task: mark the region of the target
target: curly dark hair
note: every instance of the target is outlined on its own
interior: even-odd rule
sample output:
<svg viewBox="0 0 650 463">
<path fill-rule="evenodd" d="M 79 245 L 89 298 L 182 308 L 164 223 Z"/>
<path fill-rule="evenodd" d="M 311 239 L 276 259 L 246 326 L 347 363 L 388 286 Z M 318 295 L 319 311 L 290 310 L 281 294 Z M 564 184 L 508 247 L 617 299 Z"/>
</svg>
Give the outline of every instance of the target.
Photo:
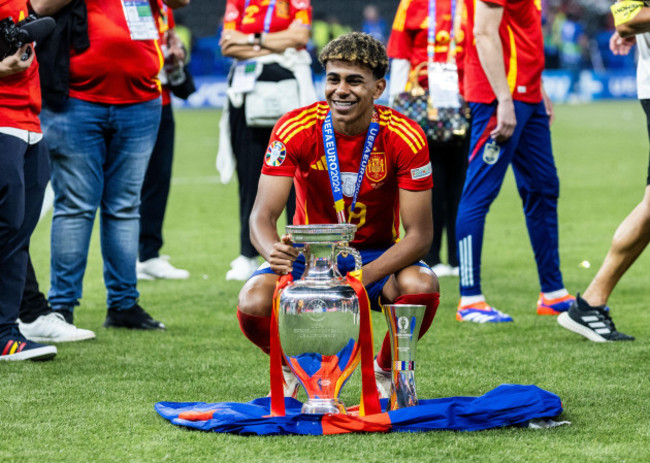
<svg viewBox="0 0 650 463">
<path fill-rule="evenodd" d="M 319 61 L 324 69 L 328 60 L 340 60 L 357 63 L 366 66 L 370 68 L 375 78 L 380 79 L 384 77 L 387 71 L 388 65 L 388 59 L 385 47 L 382 43 L 370 35 L 359 32 L 351 32 L 338 37 L 329 42 L 323 49 L 319 55 Z"/>
</svg>

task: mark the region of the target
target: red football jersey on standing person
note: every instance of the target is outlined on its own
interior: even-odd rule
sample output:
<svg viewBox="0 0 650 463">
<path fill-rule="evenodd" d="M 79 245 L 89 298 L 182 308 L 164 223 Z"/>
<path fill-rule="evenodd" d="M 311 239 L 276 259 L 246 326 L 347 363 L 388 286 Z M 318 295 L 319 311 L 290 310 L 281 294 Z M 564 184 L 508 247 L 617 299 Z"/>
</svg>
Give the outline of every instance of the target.
<svg viewBox="0 0 650 463">
<path fill-rule="evenodd" d="M 9 127 L 41 133 L 39 115 L 41 108 L 41 101 L 40 84 L 37 61 L 35 57 L 30 67 L 24 71 L 0 78 L 0 127 Z M 26 0 L 0 0 L 0 19 L 11 17 L 16 23 L 22 20 L 28 15 L 27 4 Z"/>
<path fill-rule="evenodd" d="M 544 65 L 544 58 L 541 10 L 541 0 L 486 0 L 486 2 L 502 6 L 504 11 L 499 31 L 502 45 L 507 80 L 514 100 L 530 103 L 538 103 L 542 100 L 541 85 L 541 76 Z M 473 34 L 475 10 L 474 1 L 484 0 L 468 0 L 467 4 L 468 12 L 468 23 L 467 27 L 468 41 L 465 74 L 465 95 L 468 102 L 491 103 L 496 97 L 482 68 L 476 48 Z"/>
<path fill-rule="evenodd" d="M 272 2 L 274 3 L 274 9 L 268 32 L 275 32 L 286 30 L 295 21 L 305 26 L 311 26 L 312 17 L 311 0 L 227 0 L 224 18 L 224 29 L 236 30 L 248 34 L 264 32 L 264 24 L 267 12 Z"/>
<path fill-rule="evenodd" d="M 399 237 L 399 189 L 417 191 L 431 189 L 433 185 L 426 138 L 421 128 L 399 113 L 387 107 L 375 105 L 375 112 L 380 124 L 380 129 L 370 156 L 357 200 L 350 222 L 358 226 L 353 245 L 359 248 L 381 248 L 389 246 Z M 299 108 L 286 114 L 275 125 L 265 157 L 262 174 L 284 176 L 293 176 L 296 193 L 296 211 L 293 224 L 324 224 L 337 223 L 333 197 L 323 141 L 322 127 L 329 110 L 327 103 L 319 102 L 306 107 Z M 355 136 L 351 136 L 335 133 L 345 210 L 346 219 L 350 219 L 350 208 L 361 161 L 366 136 L 365 132 Z"/>
<path fill-rule="evenodd" d="M 387 54 L 391 58 L 410 60 L 412 70 L 419 64 L 428 61 L 427 47 L 428 43 L 429 11 L 429 0 L 401 0 L 393 24 L 387 47 Z M 450 50 L 452 20 L 451 15 L 451 0 L 436 0 L 436 15 L 434 57 L 434 62 L 447 62 Z M 456 51 L 462 50 L 464 38 L 464 32 L 460 30 L 455 38 L 456 42 Z M 428 81 L 425 74 L 420 80 L 422 87 L 428 88 Z M 456 60 L 459 71 L 462 66 L 462 60 Z"/>
<path fill-rule="evenodd" d="M 87 101 L 108 104 L 125 104 L 138 103 L 152 100 L 160 96 L 160 83 L 158 75 L 163 63 L 163 55 L 157 40 L 133 40 L 127 23 L 122 0 L 93 0 L 86 2 L 88 13 L 88 32 L 90 43 L 90 48 L 80 53 L 71 50 L 70 67 L 70 96 Z"/>
</svg>

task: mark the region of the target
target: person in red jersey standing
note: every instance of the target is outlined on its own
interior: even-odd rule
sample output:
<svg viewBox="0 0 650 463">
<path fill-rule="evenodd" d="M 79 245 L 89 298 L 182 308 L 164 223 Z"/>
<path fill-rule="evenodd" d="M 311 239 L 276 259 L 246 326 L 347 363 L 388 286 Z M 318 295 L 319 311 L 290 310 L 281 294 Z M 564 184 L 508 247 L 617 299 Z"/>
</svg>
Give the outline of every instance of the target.
<svg viewBox="0 0 650 463">
<path fill-rule="evenodd" d="M 392 100 L 405 90 L 409 77 L 420 65 L 426 71 L 428 62 L 457 64 L 459 84 L 463 65 L 464 31 L 460 26 L 461 19 L 466 13 L 463 0 L 401 0 L 396 14 L 387 48 L 388 57 L 392 57 L 389 94 Z M 458 260 L 455 235 L 456 216 L 465 176 L 469 136 L 464 133 L 445 140 L 428 139 L 430 160 L 431 160 L 434 184 L 432 204 L 433 210 L 434 235 L 432 245 L 424 259 L 439 277 L 443 276 L 458 275 Z M 447 255 L 447 264 L 443 263 L 440 254 L 444 229 L 446 233 Z M 422 72 L 419 82 L 424 89 L 428 88 L 429 80 L 427 72 Z M 435 15 L 435 22 L 430 22 L 430 14 Z"/>
<path fill-rule="evenodd" d="M 534 252 L 541 292 L 537 304 L 537 314 L 542 315 L 556 315 L 567 310 L 575 298 L 568 293 L 564 286 L 560 269 L 557 208 L 559 183 L 552 151 L 550 129 L 552 106 L 543 89 L 541 76 L 544 65 L 543 41 L 541 23 L 541 2 L 537 0 L 479 0 L 466 3 L 468 10 L 464 92 L 472 113 L 472 126 L 468 170 L 457 216 L 456 235 L 460 261 L 460 299 L 456 320 L 480 323 L 513 322 L 512 317 L 487 304 L 481 288 L 481 255 L 485 218 L 491 204 L 497 196 L 508 167 L 512 165 L 519 193 L 522 199 L 528 232 Z"/>
<path fill-rule="evenodd" d="M 62 314 L 68 323 L 73 323 L 73 311 L 82 295 L 82 282 L 86 267 L 90 238 L 97 210 L 100 209 L 100 231 L 108 309 L 104 326 L 150 330 L 165 328 L 163 324 L 153 319 L 138 303 L 136 268 L 138 241 L 140 193 L 148 161 L 156 138 L 161 112 L 160 82 L 157 77 L 163 63 L 154 14 L 155 10 L 148 0 L 94 0 L 85 2 L 89 47 L 83 49 L 71 48 L 69 54 L 69 78 L 66 97 L 60 107 L 44 106 L 42 116 L 44 135 L 51 149 L 52 171 L 52 186 L 55 194 L 51 241 L 51 281 L 49 299 L 52 309 Z M 72 0 L 31 0 L 32 7 L 39 14 L 55 14 L 70 4 Z M 167 5 L 175 7 L 187 4 L 189 0 L 164 0 Z"/>
<path fill-rule="evenodd" d="M 48 150 L 44 142 L 38 117 L 41 107 L 40 85 L 37 62 L 32 44 L 26 44 L 14 51 L 9 44 L 3 42 L 2 50 L 10 50 L 9 56 L 0 56 L 0 360 L 45 360 L 53 358 L 57 352 L 56 347 L 43 345 L 27 340 L 20 331 L 16 323 L 26 278 L 30 237 L 38 221 L 44 193 L 49 176 Z M 0 20 L 8 28 L 25 19 L 28 13 L 26 0 L 0 0 Z"/>
<path fill-rule="evenodd" d="M 392 109 L 373 104 L 385 89 L 388 60 L 383 44 L 366 34 L 355 32 L 338 37 L 324 48 L 319 58 L 326 71 L 325 102 L 319 102 L 287 113 L 275 125 L 266 153 L 258 193 L 250 220 L 252 241 L 267 263 L 250 278 L 240 292 L 237 316 L 244 335 L 265 352 L 269 353 L 269 333 L 273 291 L 279 275 L 291 272 L 295 279 L 304 271 L 304 260 L 286 236 L 278 236 L 276 226 L 292 186 L 296 188 L 296 212 L 293 224 L 328 224 L 344 220 L 358 226 L 352 246 L 359 250 L 363 259 L 363 281 L 374 310 L 379 310 L 379 302 L 427 305 L 421 336 L 430 327 L 438 305 L 439 288 L 436 276 L 421 259 L 430 247 L 432 236 L 431 201 L 432 178 L 426 138 L 419 126 Z M 380 394 L 385 398 L 390 391 L 390 340 L 386 336 L 374 365 Z M 285 369 L 285 395 L 295 395 L 298 381 Z M 354 267 L 352 256 L 338 260 L 338 268 L 343 274 Z M 330 171 L 339 174 L 341 188 L 337 189 L 330 181 Z M 340 191 L 345 206 L 335 209 L 335 199 Z M 400 223 L 406 232 L 400 238 Z"/>
</svg>

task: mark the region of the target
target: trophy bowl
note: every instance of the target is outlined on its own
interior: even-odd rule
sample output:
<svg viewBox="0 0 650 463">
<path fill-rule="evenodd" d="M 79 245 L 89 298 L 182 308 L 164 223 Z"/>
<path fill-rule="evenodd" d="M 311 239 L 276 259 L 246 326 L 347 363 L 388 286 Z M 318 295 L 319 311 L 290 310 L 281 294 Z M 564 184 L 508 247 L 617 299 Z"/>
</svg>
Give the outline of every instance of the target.
<svg viewBox="0 0 650 463">
<path fill-rule="evenodd" d="M 339 399 L 340 390 L 358 364 L 360 359 L 359 340 L 360 315 L 359 302 L 354 290 L 340 274 L 336 265 L 336 258 L 339 253 L 351 253 L 355 258 L 355 266 L 360 267 L 361 258 L 356 250 L 346 245 L 354 236 L 355 226 L 347 224 L 335 225 L 288 226 L 287 231 L 295 243 L 304 245 L 301 249 L 306 265 L 302 278 L 289 284 L 280 294 L 278 320 L 278 332 L 284 360 L 306 391 L 308 398 L 302 409 L 302 413 L 318 414 L 335 413 L 346 413 L 345 407 Z"/>
</svg>

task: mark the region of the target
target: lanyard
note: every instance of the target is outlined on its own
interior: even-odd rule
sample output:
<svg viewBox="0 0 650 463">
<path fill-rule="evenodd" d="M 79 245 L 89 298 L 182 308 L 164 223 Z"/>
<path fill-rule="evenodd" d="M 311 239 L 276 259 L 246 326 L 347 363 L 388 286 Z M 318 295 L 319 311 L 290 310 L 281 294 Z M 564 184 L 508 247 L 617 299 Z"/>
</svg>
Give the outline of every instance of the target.
<svg viewBox="0 0 650 463">
<path fill-rule="evenodd" d="M 428 35 L 427 54 L 429 63 L 434 61 L 436 34 L 436 0 L 429 0 L 428 5 L 428 14 L 429 18 L 428 23 Z M 450 39 L 449 38 L 450 47 L 454 36 L 455 13 L 456 9 L 456 0 L 451 0 L 451 18 Z"/>
<path fill-rule="evenodd" d="M 342 190 L 340 168 L 334 130 L 330 111 L 327 115 L 322 127 L 323 139 L 327 166 L 334 202 L 338 223 L 345 223 L 345 207 Z M 373 117 L 367 133 L 360 166 L 356 181 L 354 193 L 350 209 L 351 213 L 355 210 L 356 203 L 370 155 L 380 128 L 378 120 L 374 112 Z"/>
<path fill-rule="evenodd" d="M 269 32 L 273 14 L 276 2 L 276 0 L 270 0 L 264 21 L 263 31 L 265 34 Z M 245 0 L 244 13 L 250 4 L 250 0 Z"/>
</svg>

